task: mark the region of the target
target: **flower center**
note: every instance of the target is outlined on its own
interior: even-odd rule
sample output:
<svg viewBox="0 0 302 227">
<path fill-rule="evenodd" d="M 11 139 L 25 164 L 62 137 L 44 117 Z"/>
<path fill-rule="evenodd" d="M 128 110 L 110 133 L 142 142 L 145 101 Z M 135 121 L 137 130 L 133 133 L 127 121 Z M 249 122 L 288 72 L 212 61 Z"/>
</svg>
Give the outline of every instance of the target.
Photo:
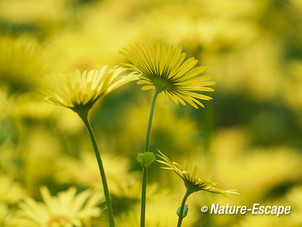
<svg viewBox="0 0 302 227">
<path fill-rule="evenodd" d="M 159 93 L 165 90 L 170 90 L 172 88 L 173 84 L 170 80 L 160 77 L 155 77 L 151 79 L 153 80 L 152 81 L 156 89 Z"/>
<path fill-rule="evenodd" d="M 72 222 L 70 218 L 66 216 L 58 214 L 59 215 L 55 215 L 51 216 L 49 220 L 48 221 L 46 226 L 49 227 L 56 226 L 60 227 L 64 227 L 67 224 L 71 224 Z"/>
</svg>

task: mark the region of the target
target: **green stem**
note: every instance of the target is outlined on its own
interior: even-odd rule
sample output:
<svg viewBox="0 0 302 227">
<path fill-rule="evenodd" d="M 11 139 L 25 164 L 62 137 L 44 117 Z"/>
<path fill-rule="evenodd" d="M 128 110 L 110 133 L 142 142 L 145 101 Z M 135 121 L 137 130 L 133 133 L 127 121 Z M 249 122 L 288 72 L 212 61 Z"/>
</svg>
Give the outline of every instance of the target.
<svg viewBox="0 0 302 227">
<path fill-rule="evenodd" d="M 145 227 L 145 221 L 146 203 L 146 191 L 147 185 L 148 171 L 148 167 L 143 167 L 142 174 L 142 185 L 141 204 L 141 221 L 140 225 L 141 227 Z M 158 96 L 158 92 L 156 91 L 153 97 L 150 110 L 148 123 L 146 135 L 146 140 L 144 152 L 148 152 L 150 149 L 150 139 L 152 122 L 155 105 L 157 96 Z"/>
<path fill-rule="evenodd" d="M 148 168 L 144 167 L 143 166 L 142 175 L 142 186 L 141 203 L 141 221 L 140 225 L 141 227 L 145 227 L 145 219 L 146 203 L 146 194 L 147 182 L 148 172 Z"/>
<path fill-rule="evenodd" d="M 115 226 L 114 222 L 112 205 L 108 188 L 105 172 L 102 161 L 93 131 L 89 121 L 88 118 L 88 112 L 83 112 L 85 113 L 78 113 L 80 117 L 83 121 L 86 127 L 92 143 L 96 157 L 98 164 L 101 177 L 102 181 L 105 198 L 108 211 L 108 215 L 110 227 L 114 227 Z"/>
<path fill-rule="evenodd" d="M 145 149 L 144 152 L 145 152 L 149 151 L 150 147 L 150 140 L 151 130 L 153 115 L 156 101 L 157 95 L 158 97 L 158 92 L 155 92 L 155 93 L 152 100 L 149 116 L 148 125 L 146 135 Z"/>
<path fill-rule="evenodd" d="M 183 218 L 183 213 L 185 205 L 185 203 L 188 197 L 188 196 L 192 193 L 187 190 L 185 195 L 182 201 L 180 209 L 178 222 L 177 227 L 181 227 L 182 222 Z"/>
</svg>

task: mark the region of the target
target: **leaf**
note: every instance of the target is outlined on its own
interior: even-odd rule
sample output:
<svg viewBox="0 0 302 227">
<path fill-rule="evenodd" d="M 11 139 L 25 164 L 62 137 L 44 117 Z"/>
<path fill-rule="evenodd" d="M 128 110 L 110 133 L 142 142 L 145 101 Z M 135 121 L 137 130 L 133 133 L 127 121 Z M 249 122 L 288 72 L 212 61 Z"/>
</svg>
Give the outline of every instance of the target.
<svg viewBox="0 0 302 227">
<path fill-rule="evenodd" d="M 188 212 L 188 207 L 186 203 L 184 206 L 182 218 L 186 217 Z M 180 216 L 180 211 L 181 207 L 179 207 L 176 213 L 177 213 L 178 216 Z"/>
<path fill-rule="evenodd" d="M 152 164 L 151 163 L 155 161 L 155 154 L 154 156 L 153 152 L 145 152 L 143 153 L 139 153 L 137 156 L 137 160 L 142 166 L 143 167 L 148 167 Z"/>
</svg>

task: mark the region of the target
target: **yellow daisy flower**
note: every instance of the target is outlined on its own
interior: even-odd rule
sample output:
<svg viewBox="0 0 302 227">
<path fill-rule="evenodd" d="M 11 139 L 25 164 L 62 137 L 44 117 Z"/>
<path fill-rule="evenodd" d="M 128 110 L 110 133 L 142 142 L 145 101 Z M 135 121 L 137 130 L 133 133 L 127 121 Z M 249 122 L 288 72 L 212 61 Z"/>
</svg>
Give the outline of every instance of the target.
<svg viewBox="0 0 302 227">
<path fill-rule="evenodd" d="M 137 78 L 132 74 L 125 76 L 123 75 L 124 69 L 121 68 L 111 69 L 107 66 L 104 66 L 101 70 L 97 70 L 85 71 L 82 74 L 78 69 L 73 73 L 69 74 L 65 74 L 61 73 L 46 76 L 42 86 L 41 93 L 45 95 L 47 101 L 51 103 L 69 108 L 73 110 L 78 113 L 80 111 L 89 111 L 96 102 L 107 94 L 130 81 L 131 81 Z"/>
<path fill-rule="evenodd" d="M 173 171 L 183 180 L 186 187 L 188 191 L 192 192 L 191 193 L 202 190 L 207 191 L 213 193 L 220 194 L 224 195 L 228 197 L 231 197 L 231 195 L 239 195 L 238 191 L 232 190 L 224 190 L 216 188 L 216 184 L 206 179 L 201 179 L 196 176 L 197 170 L 198 172 L 198 168 L 195 164 L 191 173 L 188 170 L 188 166 L 186 162 L 185 167 L 180 166 L 178 163 L 170 161 L 170 159 L 160 151 L 158 150 L 159 154 L 156 155 L 162 159 L 160 160 L 156 160 L 160 163 L 164 165 L 163 169 L 171 170 Z"/>
<path fill-rule="evenodd" d="M 21 200 L 23 197 L 24 199 L 25 194 L 23 189 L 18 182 L 14 182 L 9 176 L 2 174 L 0 176 L 0 186 L 1 184 L 0 191 L 0 203 L 3 204 L 10 205 L 15 204 Z"/>
<path fill-rule="evenodd" d="M 42 56 L 38 48 L 38 47 L 34 41 L 23 37 L 24 38 L 13 39 L 13 38 L 2 36 L 4 37 L 0 37 L 0 83 L 1 89 L 6 88 L 9 93 L 13 93 L 26 92 L 30 90 L 33 86 L 32 78 L 37 78 L 45 68 L 44 64 L 42 62 Z"/>
<path fill-rule="evenodd" d="M 76 188 L 71 188 L 64 192 L 59 193 L 57 197 L 52 197 L 47 188 L 42 186 L 41 192 L 43 203 L 37 202 L 30 198 L 28 198 L 23 202 L 20 205 L 21 210 L 19 212 L 15 221 L 18 226 L 31 227 L 58 227 L 56 226 L 65 227 L 79 227 L 83 226 L 84 221 L 88 221 L 93 217 L 97 217 L 101 214 L 101 210 L 98 206 L 103 199 L 103 196 L 99 193 L 94 193 L 90 190 L 86 190 L 76 195 Z"/>
<path fill-rule="evenodd" d="M 176 104 L 180 103 L 186 106 L 186 102 L 196 108 L 199 106 L 205 107 L 199 100 L 209 100 L 213 98 L 200 93 L 205 91 L 210 92 L 215 89 L 208 87 L 215 84 L 211 76 L 200 75 L 207 69 L 203 66 L 193 67 L 197 64 L 198 60 L 194 59 L 193 57 L 185 60 L 186 54 L 182 52 L 182 48 L 174 48 L 173 46 L 169 46 L 159 43 L 154 47 L 149 44 L 137 44 L 121 51 L 121 54 L 125 56 L 130 62 L 130 64 L 125 64 L 127 68 L 134 71 L 140 78 L 137 84 L 143 84 L 142 90 L 154 89 L 158 94 L 163 92 L 165 98 L 170 97 Z"/>
</svg>

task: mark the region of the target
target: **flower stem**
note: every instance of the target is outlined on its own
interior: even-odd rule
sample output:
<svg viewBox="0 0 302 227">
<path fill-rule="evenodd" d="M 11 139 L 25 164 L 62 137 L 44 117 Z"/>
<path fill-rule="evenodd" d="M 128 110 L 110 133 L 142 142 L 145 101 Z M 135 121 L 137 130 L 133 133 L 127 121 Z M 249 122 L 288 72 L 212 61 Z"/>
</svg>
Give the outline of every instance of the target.
<svg viewBox="0 0 302 227">
<path fill-rule="evenodd" d="M 85 125 L 91 140 L 94 150 L 98 164 L 101 177 L 102 181 L 105 198 L 108 212 L 108 216 L 110 227 L 114 227 L 115 226 L 114 222 L 112 205 L 108 188 L 105 172 L 102 161 L 93 131 L 89 121 L 88 118 L 88 113 L 84 112 L 86 113 L 78 113 L 80 117 L 83 121 Z"/>
<path fill-rule="evenodd" d="M 188 197 L 191 193 L 191 192 L 187 190 L 185 195 L 184 196 L 183 200 L 182 201 L 180 209 L 178 222 L 177 227 L 181 227 L 182 222 L 183 218 L 183 213 L 185 205 L 185 203 Z"/>
<path fill-rule="evenodd" d="M 148 167 L 143 167 L 142 174 L 142 185 L 141 204 L 141 221 L 140 225 L 141 227 L 145 227 L 145 220 L 146 202 L 146 191 L 147 185 L 148 171 Z M 146 135 L 146 139 L 144 152 L 148 152 L 150 149 L 150 139 L 152 122 L 155 105 L 157 96 L 158 96 L 158 92 L 156 91 L 153 97 L 150 110 L 148 123 Z"/>
<path fill-rule="evenodd" d="M 158 97 L 158 92 L 155 92 L 155 93 L 152 100 L 149 116 L 148 125 L 146 135 L 145 149 L 144 152 L 145 152 L 149 151 L 150 147 L 150 140 L 151 130 L 153 115 L 156 101 L 157 95 Z"/>
</svg>

